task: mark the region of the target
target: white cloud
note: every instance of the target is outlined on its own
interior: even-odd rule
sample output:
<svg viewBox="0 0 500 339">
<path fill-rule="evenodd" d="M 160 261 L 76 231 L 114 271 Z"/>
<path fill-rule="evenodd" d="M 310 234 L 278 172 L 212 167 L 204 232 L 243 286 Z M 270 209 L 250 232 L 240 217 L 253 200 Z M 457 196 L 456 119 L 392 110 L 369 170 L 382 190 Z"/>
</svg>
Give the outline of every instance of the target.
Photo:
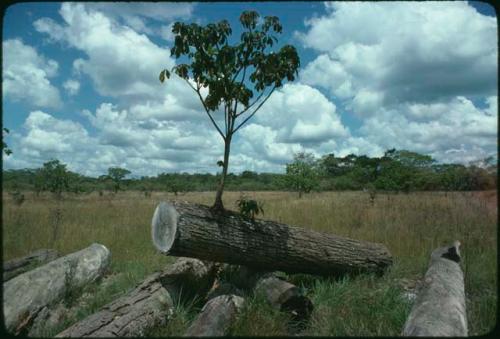
<svg viewBox="0 0 500 339">
<path fill-rule="evenodd" d="M 159 72 L 165 68 L 170 68 L 175 64 L 168 49 L 157 46 L 145 35 L 139 34 L 130 27 L 119 24 L 102 13 L 87 7 L 83 4 L 63 3 L 60 12 L 65 24 L 61 25 L 49 18 L 38 19 L 34 24 L 37 31 L 48 34 L 51 39 L 64 42 L 70 46 L 82 51 L 87 55 L 88 59 L 79 59 L 74 62 L 74 67 L 76 71 L 90 76 L 98 93 L 107 96 L 132 99 L 143 98 L 156 98 L 164 92 L 158 79 Z"/>
<path fill-rule="evenodd" d="M 49 79 L 57 76 L 58 67 L 58 63 L 41 55 L 32 47 L 23 43 L 21 39 L 11 39 L 3 41 L 3 97 L 15 101 L 23 101 L 35 107 L 60 107 L 62 103 L 58 89 L 52 85 Z"/>
<path fill-rule="evenodd" d="M 371 103 L 397 104 L 401 102 L 418 102 L 427 103 L 439 100 L 446 100 L 458 96 L 494 95 L 497 87 L 497 29 L 496 18 L 481 15 L 465 2 L 345 2 L 326 3 L 328 14 L 308 20 L 309 31 L 295 34 L 306 45 L 322 54 L 304 68 L 301 79 L 306 83 L 323 87 L 341 99 L 351 98 L 362 106 L 353 106 L 354 112 L 367 115 L 366 106 L 371 107 Z"/>
<path fill-rule="evenodd" d="M 75 95 L 79 92 L 80 86 L 80 82 L 76 80 L 70 79 L 69 79 L 63 83 L 63 86 L 66 91 L 67 91 L 69 95 Z"/>
<path fill-rule="evenodd" d="M 304 33 L 296 32 L 295 36 L 307 46 L 321 53 L 304 68 L 300 75 L 300 82 L 324 88 L 336 99 L 340 109 L 357 114 L 362 126 L 351 135 L 333 145 L 341 155 L 351 151 L 357 154 L 379 155 L 387 148 L 407 149 L 432 155 L 440 161 L 466 162 L 473 158 L 497 152 L 497 71 L 498 67 L 497 28 L 496 18 L 482 15 L 465 2 L 334 2 L 325 4 L 327 11 L 326 15 L 307 20 L 308 31 Z M 485 101 L 486 108 L 472 102 Z"/>
</svg>

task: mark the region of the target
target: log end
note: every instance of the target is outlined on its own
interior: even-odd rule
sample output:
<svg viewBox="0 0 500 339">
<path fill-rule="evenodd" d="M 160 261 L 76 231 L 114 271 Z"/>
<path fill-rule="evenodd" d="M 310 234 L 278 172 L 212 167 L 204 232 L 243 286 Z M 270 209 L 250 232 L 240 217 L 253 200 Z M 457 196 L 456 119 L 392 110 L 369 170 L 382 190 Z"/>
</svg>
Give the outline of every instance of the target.
<svg viewBox="0 0 500 339">
<path fill-rule="evenodd" d="M 161 202 L 155 210 L 152 220 L 152 238 L 154 246 L 163 253 L 167 254 L 172 247 L 177 230 L 178 213 L 173 205 L 166 202 Z"/>
<path fill-rule="evenodd" d="M 458 241 L 454 241 L 452 245 L 439 248 L 433 251 L 431 255 L 431 259 L 432 261 L 437 260 L 441 258 L 443 258 L 459 263 L 461 259 L 460 250 L 459 248 L 461 244 L 460 241 L 456 240 Z"/>
</svg>

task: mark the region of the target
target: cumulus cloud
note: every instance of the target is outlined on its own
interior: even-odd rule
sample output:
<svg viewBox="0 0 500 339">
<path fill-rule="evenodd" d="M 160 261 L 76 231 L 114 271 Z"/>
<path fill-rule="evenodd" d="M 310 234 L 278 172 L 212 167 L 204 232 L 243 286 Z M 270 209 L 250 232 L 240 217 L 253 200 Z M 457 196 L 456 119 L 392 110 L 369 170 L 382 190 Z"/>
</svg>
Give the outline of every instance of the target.
<svg viewBox="0 0 500 339">
<path fill-rule="evenodd" d="M 35 21 L 34 26 L 38 32 L 47 34 L 52 40 L 63 42 L 85 53 L 87 58 L 76 59 L 73 64 L 76 71 L 87 75 L 91 78 L 98 93 L 102 95 L 114 97 L 124 97 L 130 99 L 155 98 L 162 94 L 163 90 L 158 81 L 158 73 L 165 68 L 170 68 L 175 64 L 167 48 L 162 48 L 153 43 L 146 35 L 140 34 L 128 26 L 118 24 L 103 13 L 87 7 L 83 4 L 73 3 L 63 3 L 60 10 L 60 14 L 64 21 L 62 25 L 49 18 L 42 18 Z"/>
<path fill-rule="evenodd" d="M 62 103 L 58 89 L 52 85 L 49 78 L 56 77 L 59 65 L 55 60 L 48 59 L 41 55 L 32 47 L 24 43 L 19 39 L 11 39 L 3 41 L 3 97 L 15 101 L 22 101 L 36 107 L 60 107 Z"/>
<path fill-rule="evenodd" d="M 63 83 L 63 86 L 66 91 L 67 91 L 69 95 L 75 95 L 79 92 L 80 86 L 80 82 L 76 80 L 70 79 L 69 79 Z"/>
<path fill-rule="evenodd" d="M 137 2 L 135 3 L 89 3 L 86 7 L 105 13 L 107 16 L 116 20 L 121 20 L 133 29 L 138 32 L 150 34 L 160 34 L 164 33 L 162 29 L 157 30 L 148 26 L 148 20 L 153 20 L 163 22 L 168 22 L 174 19 L 187 19 L 191 17 L 194 7 L 193 3 L 145 3 Z"/>
<path fill-rule="evenodd" d="M 481 15 L 465 2 L 412 2 L 378 3 L 374 2 L 356 3 L 326 3 L 327 14 L 307 21 L 308 30 L 305 34 L 297 31 L 296 35 L 305 45 L 321 53 L 315 60 L 305 67 L 301 78 L 305 83 L 323 87 L 341 99 L 352 98 L 353 110 L 361 114 L 367 114 L 382 103 L 386 105 L 404 102 L 418 102 L 427 103 L 459 96 L 493 95 L 497 90 L 497 29 L 496 18 Z"/>
<path fill-rule="evenodd" d="M 301 82 L 325 89 L 336 101 L 342 110 L 356 114 L 361 122 L 361 127 L 335 145 L 341 155 L 351 151 L 358 154 L 380 155 L 384 149 L 393 148 L 408 149 L 432 155 L 440 161 L 466 162 L 475 157 L 479 158 L 495 152 L 497 145 L 496 111 L 497 107 L 497 27 L 496 18 L 482 15 L 465 2 L 447 2 L 343 3 L 325 3 L 327 14 L 306 21 L 307 31 L 294 34 L 306 46 L 316 51 L 320 54 L 302 70 L 300 77 Z"/>
</svg>

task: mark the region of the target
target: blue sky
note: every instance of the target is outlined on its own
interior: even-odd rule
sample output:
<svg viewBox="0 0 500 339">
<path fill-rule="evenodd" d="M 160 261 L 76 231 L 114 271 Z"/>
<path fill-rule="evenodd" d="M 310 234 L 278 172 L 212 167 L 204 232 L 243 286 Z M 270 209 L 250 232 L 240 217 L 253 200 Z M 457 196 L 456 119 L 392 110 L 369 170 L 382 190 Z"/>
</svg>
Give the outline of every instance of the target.
<svg viewBox="0 0 500 339">
<path fill-rule="evenodd" d="M 285 164 L 299 151 L 313 152 L 317 157 L 331 152 L 342 157 L 350 153 L 380 156 L 388 148 L 407 149 L 431 155 L 439 161 L 465 163 L 497 153 L 497 23 L 494 9 L 489 4 L 473 2 L 330 3 L 316 2 L 249 2 L 244 3 L 38 3 L 16 4 L 8 8 L 3 20 L 3 125 L 12 131 L 5 139 L 14 153 L 3 157 L 3 168 L 34 168 L 53 158 L 61 159 L 72 170 L 89 175 L 101 175 L 111 166 L 127 167 L 136 175 L 155 175 L 162 172 L 215 172 L 223 150 L 222 141 L 211 126 L 194 92 L 177 78 L 160 85 L 158 72 L 177 63 L 169 52 L 172 45 L 171 24 L 176 21 L 207 23 L 225 19 L 229 21 L 236 37 L 240 34 L 238 18 L 242 10 L 256 10 L 262 15 L 277 15 L 285 28 L 279 42 L 296 46 L 302 61 L 298 79 L 275 92 L 253 119 L 239 131 L 233 142 L 229 171 L 283 172 Z"/>
</svg>

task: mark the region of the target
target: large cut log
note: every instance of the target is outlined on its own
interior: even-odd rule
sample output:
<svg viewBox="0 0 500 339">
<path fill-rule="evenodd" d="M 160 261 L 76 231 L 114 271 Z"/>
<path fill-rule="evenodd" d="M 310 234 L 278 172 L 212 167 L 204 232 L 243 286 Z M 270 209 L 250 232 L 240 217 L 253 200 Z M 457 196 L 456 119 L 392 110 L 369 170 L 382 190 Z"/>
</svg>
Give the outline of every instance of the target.
<svg viewBox="0 0 500 339">
<path fill-rule="evenodd" d="M 165 254 L 198 258 L 218 262 L 224 262 L 249 266 L 258 270 L 279 271 L 325 275 L 341 273 L 375 272 L 382 273 L 392 262 L 392 258 L 387 248 L 380 244 L 346 238 L 270 221 L 258 220 L 252 221 L 233 212 L 215 213 L 207 206 L 182 202 L 163 202 L 156 208 L 152 221 L 152 236 L 155 247 Z"/>
<path fill-rule="evenodd" d="M 300 289 L 296 286 L 271 274 L 263 276 L 257 283 L 255 289 L 255 293 L 264 295 L 265 299 L 275 308 L 288 314 L 293 322 L 302 321 L 306 321 L 309 319 L 313 309 L 313 305 L 309 298 L 301 293 Z"/>
<path fill-rule="evenodd" d="M 39 311 L 48 305 L 56 302 L 72 291 L 78 289 L 102 276 L 110 262 L 110 252 L 105 246 L 98 244 L 94 244 L 82 250 L 57 259 L 47 264 L 22 274 L 4 283 L 4 303 L 3 308 L 6 329 L 15 333 L 19 333 L 29 327 Z"/>
<path fill-rule="evenodd" d="M 453 245 L 436 249 L 432 252 L 429 268 L 425 275 L 424 280 L 403 330 L 403 336 L 446 336 L 459 337 L 468 336 L 464 284 L 464 276 L 459 264 L 460 260 L 459 244 L 457 240 Z"/>
<path fill-rule="evenodd" d="M 68 328 L 56 336 L 59 337 L 100 337 L 143 336 L 148 329 L 165 324 L 169 315 L 173 312 L 173 305 L 176 304 L 176 299 L 194 295 L 195 292 L 202 294 L 207 292 L 213 282 L 215 267 L 212 263 L 205 263 L 197 259 L 185 258 L 178 258 L 175 263 L 167 267 L 164 271 L 155 273 L 149 277 L 131 292 L 104 306 L 100 310 Z"/>
<path fill-rule="evenodd" d="M 57 251 L 52 249 L 40 249 L 25 256 L 18 258 L 13 259 L 8 261 L 3 264 L 3 281 L 9 280 L 18 275 L 35 268 L 36 267 L 49 262 L 56 259 L 58 255 Z"/>
<path fill-rule="evenodd" d="M 189 327 L 184 336 L 192 337 L 201 336 L 223 336 L 227 334 L 231 323 L 235 318 L 237 314 L 241 309 L 244 302 L 244 298 L 234 295 L 221 295 L 211 299 L 205 304 L 200 313 Z"/>
<path fill-rule="evenodd" d="M 170 311 L 172 313 L 173 303 L 169 293 L 159 282 L 159 272 L 148 278 L 130 293 L 104 306 L 100 311 L 89 316 L 83 320 L 73 325 L 57 335 L 56 337 L 127 337 L 144 336 L 146 330 L 156 326 L 160 326 L 166 323 Z"/>
</svg>

